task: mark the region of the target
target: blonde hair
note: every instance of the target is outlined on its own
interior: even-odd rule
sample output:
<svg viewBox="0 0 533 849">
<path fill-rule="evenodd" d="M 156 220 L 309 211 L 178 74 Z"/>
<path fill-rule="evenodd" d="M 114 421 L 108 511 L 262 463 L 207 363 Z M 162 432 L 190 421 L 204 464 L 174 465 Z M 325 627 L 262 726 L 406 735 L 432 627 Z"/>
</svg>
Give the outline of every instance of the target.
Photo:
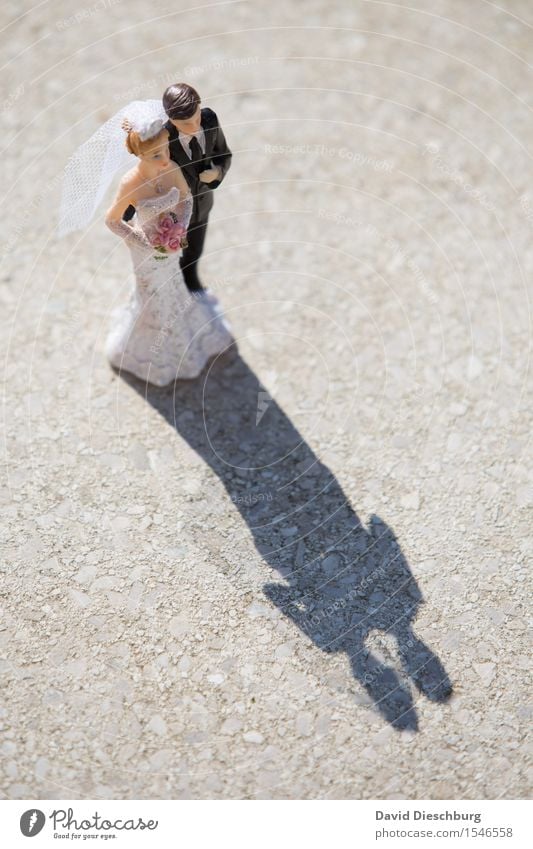
<svg viewBox="0 0 533 849">
<path fill-rule="evenodd" d="M 128 120 L 124 119 L 122 126 L 126 133 L 125 145 L 129 153 L 139 156 L 148 152 L 156 146 L 160 146 L 163 134 L 169 135 L 167 129 L 163 127 L 157 135 L 143 141 L 140 137 L 138 132 L 134 130 Z"/>
</svg>

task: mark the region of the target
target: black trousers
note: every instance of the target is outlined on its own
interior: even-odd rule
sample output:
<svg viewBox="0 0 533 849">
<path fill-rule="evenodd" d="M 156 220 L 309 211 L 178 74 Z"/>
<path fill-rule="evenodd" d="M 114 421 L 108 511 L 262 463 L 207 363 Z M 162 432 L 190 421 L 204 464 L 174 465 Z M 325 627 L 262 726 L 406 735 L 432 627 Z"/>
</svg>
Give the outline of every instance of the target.
<svg viewBox="0 0 533 849">
<path fill-rule="evenodd" d="M 191 220 L 187 232 L 188 247 L 184 249 L 183 253 L 180 259 L 180 264 L 187 287 L 192 291 L 201 289 L 202 286 L 198 277 L 197 266 L 200 257 L 202 253 L 207 231 L 208 217 L 200 221 Z"/>
</svg>

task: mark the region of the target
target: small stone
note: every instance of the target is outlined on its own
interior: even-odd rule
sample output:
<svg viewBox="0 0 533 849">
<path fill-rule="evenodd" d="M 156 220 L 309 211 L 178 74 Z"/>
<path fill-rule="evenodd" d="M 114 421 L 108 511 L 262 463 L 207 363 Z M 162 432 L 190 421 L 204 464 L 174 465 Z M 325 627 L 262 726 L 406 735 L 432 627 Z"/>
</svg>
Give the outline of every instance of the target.
<svg viewBox="0 0 533 849">
<path fill-rule="evenodd" d="M 275 653 L 276 658 L 279 659 L 291 656 L 293 653 L 293 647 L 292 643 L 284 643 L 276 648 Z"/>
<path fill-rule="evenodd" d="M 259 744 L 263 741 L 264 737 L 260 732 L 256 731 L 250 731 L 244 733 L 243 738 L 246 742 L 252 743 Z"/>
<path fill-rule="evenodd" d="M 129 529 L 131 522 L 128 516 L 119 515 L 114 517 L 110 519 L 110 523 L 114 531 L 119 531 Z"/>
<path fill-rule="evenodd" d="M 407 436 L 400 435 L 394 436 L 391 441 L 394 448 L 407 448 L 410 444 L 411 439 Z"/>
<path fill-rule="evenodd" d="M 248 607 L 246 613 L 253 619 L 260 617 L 270 616 L 270 608 L 266 605 L 262 603 L 257 601 L 253 601 Z"/>
<path fill-rule="evenodd" d="M 39 757 L 35 765 L 35 775 L 38 781 L 44 779 L 49 769 L 49 763 L 47 759 L 43 757 Z"/>
<path fill-rule="evenodd" d="M 152 525 L 153 521 L 151 516 L 147 515 L 142 518 L 138 524 L 139 529 L 141 530 L 145 530 L 147 529 Z"/>
<path fill-rule="evenodd" d="M 200 492 L 202 487 L 202 483 L 199 479 L 192 479 L 187 480 L 183 485 L 183 491 L 187 494 L 194 495 Z"/>
<path fill-rule="evenodd" d="M 467 410 L 466 404 L 458 402 L 453 402 L 450 406 L 450 411 L 453 415 L 460 416 L 464 415 Z"/>
<path fill-rule="evenodd" d="M 449 436 L 447 442 L 447 447 L 446 445 L 448 451 L 455 451 L 460 448 L 462 443 L 462 439 L 460 434 L 455 432 L 451 432 Z"/>
<path fill-rule="evenodd" d="M 83 592 L 78 590 L 70 589 L 69 593 L 73 601 L 81 607 L 87 607 L 91 603 L 91 599 L 87 594 Z"/>
<path fill-rule="evenodd" d="M 169 625 L 170 633 L 174 636 L 180 636 L 184 634 L 189 630 L 190 626 L 187 616 L 184 614 L 179 614 L 172 619 Z"/>
<path fill-rule="evenodd" d="M 172 761 L 175 753 L 168 749 L 164 749 L 157 752 L 150 758 L 150 762 L 151 766 L 155 769 L 159 769 L 164 768 L 169 765 Z"/>
<path fill-rule="evenodd" d="M 78 676 L 82 676 L 86 673 L 87 663 L 84 658 L 79 658 L 63 665 L 63 671 L 67 674 Z"/>
<path fill-rule="evenodd" d="M 473 667 L 482 680 L 485 686 L 489 686 L 494 677 L 496 668 L 495 663 L 489 662 L 484 662 L 480 663 L 473 663 Z"/>
<path fill-rule="evenodd" d="M 8 761 L 5 766 L 5 770 L 8 777 L 14 779 L 18 777 L 18 769 L 17 765 L 15 761 Z"/>
<path fill-rule="evenodd" d="M 481 361 L 477 356 L 471 355 L 468 362 L 467 371 L 467 380 L 473 380 L 481 374 L 483 370 L 483 365 Z"/>
<path fill-rule="evenodd" d="M 500 609 L 495 608 L 487 610 L 487 615 L 491 622 L 497 626 L 501 625 L 507 617 L 506 613 Z"/>
<path fill-rule="evenodd" d="M 111 589 L 116 585 L 116 581 L 115 577 L 103 575 L 94 581 L 91 586 L 91 590 L 106 589 Z"/>
<path fill-rule="evenodd" d="M 225 734 L 232 735 L 239 731 L 242 727 L 242 721 L 237 717 L 230 717 L 224 721 L 220 729 L 221 733 Z"/>
<path fill-rule="evenodd" d="M 155 714 L 151 719 L 147 726 L 148 730 L 152 731 L 157 734 L 161 736 L 167 734 L 167 727 L 166 723 L 160 714 Z"/>
<path fill-rule="evenodd" d="M 297 736 L 309 736 L 312 734 L 313 720 L 312 714 L 307 712 L 303 712 L 298 714 L 296 718 L 296 732 Z"/>
<path fill-rule="evenodd" d="M 420 499 L 418 491 L 413 491 L 413 492 L 402 495 L 400 499 L 401 506 L 406 509 L 418 510 L 420 506 Z"/>
<path fill-rule="evenodd" d="M 336 554 L 329 554 L 322 562 L 322 566 L 324 570 L 327 574 L 332 576 L 336 574 L 340 570 L 341 566 L 341 561 L 340 557 Z"/>
<path fill-rule="evenodd" d="M 529 485 L 524 485 L 517 490 L 516 495 L 516 502 L 518 507 L 524 507 L 531 503 L 533 499 L 533 486 Z"/>
<path fill-rule="evenodd" d="M 97 571 L 97 567 L 93 565 L 87 565 L 82 568 L 73 578 L 79 583 L 87 583 L 93 579 Z"/>
<path fill-rule="evenodd" d="M 133 443 L 128 453 L 128 455 L 134 467 L 139 470 L 145 470 L 149 468 L 149 460 L 144 446 L 139 443 Z"/>
<path fill-rule="evenodd" d="M 178 663 L 178 669 L 183 673 L 187 673 L 191 666 L 192 661 L 188 655 L 184 655 Z"/>
</svg>

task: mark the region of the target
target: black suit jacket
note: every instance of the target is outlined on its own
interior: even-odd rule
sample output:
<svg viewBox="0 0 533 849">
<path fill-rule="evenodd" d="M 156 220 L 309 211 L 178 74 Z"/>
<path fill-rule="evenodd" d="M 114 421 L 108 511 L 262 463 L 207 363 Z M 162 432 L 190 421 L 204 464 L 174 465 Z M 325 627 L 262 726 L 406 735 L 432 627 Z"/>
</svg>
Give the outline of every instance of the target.
<svg viewBox="0 0 533 849">
<path fill-rule="evenodd" d="M 200 223 L 206 222 L 213 203 L 212 190 L 219 186 L 226 174 L 231 164 L 232 154 L 214 111 L 206 107 L 201 109 L 201 125 L 204 131 L 206 147 L 205 155 L 198 162 L 192 162 L 184 150 L 179 138 L 178 132 L 170 122 L 166 123 L 166 128 L 169 132 L 169 149 L 172 160 L 179 164 L 193 195 L 193 211 L 189 226 L 196 226 Z M 199 181 L 199 173 L 212 167 L 211 163 L 220 167 L 221 171 L 221 178 L 208 184 Z M 124 221 L 130 220 L 135 213 L 134 207 L 130 204 L 123 216 Z"/>
<path fill-rule="evenodd" d="M 212 190 L 219 186 L 231 165 L 232 154 L 227 144 L 226 140 L 215 113 L 212 109 L 206 107 L 201 109 L 201 125 L 204 131 L 206 151 L 202 158 L 195 162 L 190 159 L 184 150 L 179 138 L 179 133 L 169 121 L 165 127 L 169 132 L 169 142 L 170 156 L 180 167 L 187 181 L 194 199 L 194 206 L 190 224 L 196 224 L 206 220 L 213 203 Z M 214 164 L 221 169 L 221 179 L 208 183 L 204 183 L 199 180 L 199 175 L 202 171 L 210 169 Z"/>
</svg>

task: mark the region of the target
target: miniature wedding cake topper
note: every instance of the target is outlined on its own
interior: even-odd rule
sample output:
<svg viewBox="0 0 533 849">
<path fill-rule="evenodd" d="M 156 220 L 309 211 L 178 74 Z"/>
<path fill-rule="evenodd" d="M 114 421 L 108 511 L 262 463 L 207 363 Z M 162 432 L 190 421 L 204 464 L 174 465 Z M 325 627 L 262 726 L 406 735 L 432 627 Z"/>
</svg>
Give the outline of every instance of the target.
<svg viewBox="0 0 533 849">
<path fill-rule="evenodd" d="M 127 303 L 112 312 L 112 327 L 107 339 L 106 352 L 111 364 L 155 385 L 164 386 L 180 378 L 195 378 L 209 359 L 235 344 L 228 322 L 224 319 L 217 299 L 198 279 L 197 266 L 204 244 L 209 213 L 213 203 L 211 190 L 219 185 L 230 165 L 231 155 L 214 111 L 200 108 L 199 94 L 187 84 L 178 84 L 166 90 L 163 100 L 134 101 L 120 110 L 74 153 L 65 170 L 58 231 L 61 236 L 85 227 L 90 223 L 113 180 L 128 167 L 104 220 L 110 230 L 123 239 L 129 250 L 134 272 L 134 285 Z"/>
</svg>

